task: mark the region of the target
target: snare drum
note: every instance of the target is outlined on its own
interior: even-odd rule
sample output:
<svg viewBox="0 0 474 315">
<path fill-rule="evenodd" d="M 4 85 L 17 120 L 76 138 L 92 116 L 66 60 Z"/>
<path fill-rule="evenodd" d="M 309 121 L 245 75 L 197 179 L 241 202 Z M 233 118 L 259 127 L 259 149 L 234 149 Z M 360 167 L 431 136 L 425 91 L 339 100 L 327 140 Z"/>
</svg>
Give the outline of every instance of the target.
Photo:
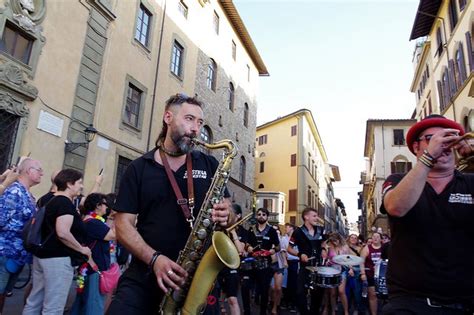
<svg viewBox="0 0 474 315">
<path fill-rule="evenodd" d="M 255 258 L 251 257 L 249 257 L 242 260 L 240 266 L 240 270 L 246 271 L 253 270 L 255 266 Z"/>
<path fill-rule="evenodd" d="M 377 295 L 382 296 L 387 296 L 388 294 L 388 290 L 386 284 L 386 275 L 388 263 L 388 260 L 380 260 L 379 264 L 376 265 L 374 271 L 375 288 Z"/>
<path fill-rule="evenodd" d="M 318 267 L 317 270 L 315 284 L 316 282 L 316 286 L 324 288 L 333 288 L 338 287 L 342 280 L 342 278 L 340 270 L 330 267 Z"/>
</svg>

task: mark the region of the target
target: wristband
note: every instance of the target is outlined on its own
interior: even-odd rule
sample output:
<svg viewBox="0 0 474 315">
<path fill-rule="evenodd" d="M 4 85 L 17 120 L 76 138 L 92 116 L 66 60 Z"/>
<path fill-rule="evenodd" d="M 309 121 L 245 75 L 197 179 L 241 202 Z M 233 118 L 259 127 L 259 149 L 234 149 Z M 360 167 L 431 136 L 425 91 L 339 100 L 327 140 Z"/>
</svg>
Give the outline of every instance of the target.
<svg viewBox="0 0 474 315">
<path fill-rule="evenodd" d="M 436 158 L 433 157 L 427 150 L 426 148 L 423 152 L 423 154 L 430 162 L 435 163 L 436 163 Z"/>
<path fill-rule="evenodd" d="M 434 167 L 434 163 L 425 156 L 425 154 L 424 154 L 420 156 L 418 160 L 423 164 L 429 168 L 433 168 Z"/>
<path fill-rule="evenodd" d="M 153 267 L 157 259 L 161 254 L 159 251 L 155 251 L 148 265 L 149 269 L 152 270 L 153 270 Z"/>
</svg>

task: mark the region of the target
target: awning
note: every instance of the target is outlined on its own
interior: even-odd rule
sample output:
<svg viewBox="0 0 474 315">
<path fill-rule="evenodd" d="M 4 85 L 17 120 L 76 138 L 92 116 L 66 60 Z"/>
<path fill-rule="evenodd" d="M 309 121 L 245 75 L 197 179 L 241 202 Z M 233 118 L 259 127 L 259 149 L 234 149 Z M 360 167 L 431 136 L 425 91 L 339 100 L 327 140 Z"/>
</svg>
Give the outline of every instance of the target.
<svg viewBox="0 0 474 315">
<path fill-rule="evenodd" d="M 442 0 L 420 0 L 411 34 L 409 39 L 412 40 L 425 36 L 429 34 L 435 19 L 434 15 L 436 17 L 442 2 Z"/>
</svg>

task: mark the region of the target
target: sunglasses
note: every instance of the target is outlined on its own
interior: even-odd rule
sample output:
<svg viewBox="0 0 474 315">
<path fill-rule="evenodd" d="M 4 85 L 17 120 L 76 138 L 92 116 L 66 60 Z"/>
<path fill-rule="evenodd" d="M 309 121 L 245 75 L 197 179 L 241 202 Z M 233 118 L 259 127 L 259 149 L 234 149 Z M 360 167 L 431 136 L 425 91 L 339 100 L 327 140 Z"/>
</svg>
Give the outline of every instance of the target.
<svg viewBox="0 0 474 315">
<path fill-rule="evenodd" d="M 264 213 L 257 213 L 257 216 L 268 216 Z"/>
<path fill-rule="evenodd" d="M 425 135 L 424 135 L 418 138 L 417 141 L 419 142 L 421 141 L 426 140 L 426 141 L 428 144 L 433 136 L 433 134 L 427 134 Z"/>
</svg>

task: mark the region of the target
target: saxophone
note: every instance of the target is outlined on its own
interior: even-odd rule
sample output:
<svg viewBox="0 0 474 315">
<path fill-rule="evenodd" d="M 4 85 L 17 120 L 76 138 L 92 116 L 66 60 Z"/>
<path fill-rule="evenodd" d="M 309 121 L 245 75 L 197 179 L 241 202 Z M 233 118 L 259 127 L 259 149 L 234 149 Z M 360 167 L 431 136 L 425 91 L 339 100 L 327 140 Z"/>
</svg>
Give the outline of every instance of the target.
<svg viewBox="0 0 474 315">
<path fill-rule="evenodd" d="M 203 313 L 207 303 L 207 297 L 213 286 L 218 273 L 226 266 L 233 269 L 239 268 L 240 262 L 239 254 L 231 239 L 224 232 L 215 231 L 217 224 L 211 221 L 211 212 L 214 204 L 220 201 L 224 193 L 225 186 L 230 176 L 231 162 L 238 153 L 235 144 L 230 140 L 223 140 L 212 144 L 208 144 L 193 138 L 194 143 L 210 149 L 224 148 L 224 157 L 219 164 L 208 191 L 195 221 L 191 232 L 184 248 L 180 253 L 176 262 L 188 272 L 188 278 L 184 286 L 178 291 L 171 290 L 165 296 L 160 307 L 160 314 L 165 315 L 187 314 L 192 315 Z"/>
</svg>

